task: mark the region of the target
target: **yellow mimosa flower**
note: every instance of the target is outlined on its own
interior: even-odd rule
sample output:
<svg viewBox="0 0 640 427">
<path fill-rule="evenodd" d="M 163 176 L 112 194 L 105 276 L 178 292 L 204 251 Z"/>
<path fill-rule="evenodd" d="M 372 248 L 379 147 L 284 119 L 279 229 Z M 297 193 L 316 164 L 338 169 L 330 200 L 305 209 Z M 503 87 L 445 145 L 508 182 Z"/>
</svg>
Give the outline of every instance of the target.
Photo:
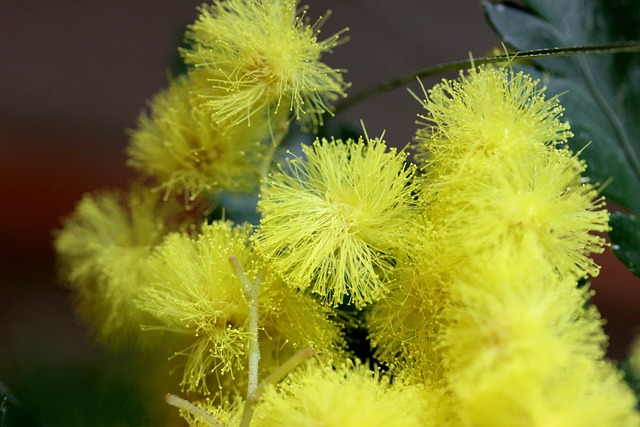
<svg viewBox="0 0 640 427">
<path fill-rule="evenodd" d="M 343 95 L 347 86 L 342 77 L 342 71 L 330 67 L 320 61 L 321 55 L 330 51 L 342 41 L 340 32 L 323 41 L 317 40 L 322 18 L 315 25 L 308 25 L 305 14 L 297 15 L 297 0 L 254 1 L 236 0 L 221 1 L 215 0 L 212 4 L 201 6 L 199 18 L 189 29 L 187 36 L 193 46 L 182 51 L 185 61 L 200 71 L 213 93 L 204 90 L 200 96 L 212 112 L 214 120 L 238 122 L 251 119 L 256 113 L 269 112 L 273 114 L 282 109 L 292 111 L 295 118 L 312 127 L 322 123 L 322 115 L 331 110 L 330 102 Z"/>
<path fill-rule="evenodd" d="M 118 343 L 139 330 L 140 322 L 147 318 L 132 302 L 144 289 L 147 270 L 146 263 L 153 247 L 158 244 L 166 233 L 180 227 L 181 205 L 173 201 L 163 202 L 158 194 L 142 187 L 134 187 L 128 195 L 123 192 L 102 192 L 85 195 L 78 204 L 74 213 L 65 220 L 63 229 L 57 231 L 54 244 L 60 262 L 63 279 L 69 283 L 77 303 L 79 313 L 97 332 L 98 337 Z"/>
<path fill-rule="evenodd" d="M 211 113 L 192 100 L 189 93 L 192 85 L 191 79 L 183 76 L 171 82 L 168 88 L 155 96 L 150 104 L 150 116 L 143 112 L 138 121 L 138 128 L 131 133 L 131 141 L 127 151 L 129 158 L 128 164 L 143 173 L 156 178 L 158 187 L 168 194 L 172 192 L 185 195 L 188 201 L 193 202 L 201 193 L 210 194 L 222 191 L 247 191 L 258 187 L 262 157 L 269 143 L 260 143 L 268 138 L 270 132 L 265 124 L 248 127 L 244 124 L 225 126 L 215 123 L 211 118 Z"/>
<path fill-rule="evenodd" d="M 381 298 L 386 292 L 390 274 L 397 260 L 410 252 L 415 232 L 414 221 L 417 216 L 415 201 L 414 167 L 405 163 L 406 153 L 387 148 L 385 142 L 377 139 L 366 143 L 362 140 L 323 140 L 302 148 L 305 158 L 295 158 L 266 179 L 259 204 L 262 217 L 255 239 L 258 248 L 272 266 L 290 286 L 301 289 L 309 288 L 329 304 L 337 307 L 345 296 L 358 307 Z"/>
<path fill-rule="evenodd" d="M 297 348 L 312 346 L 318 354 L 331 354 L 341 342 L 339 327 L 329 317 L 329 311 L 308 297 L 292 291 L 277 278 L 255 253 L 249 241 L 250 225 L 233 226 L 229 220 L 202 225 L 202 232 L 194 235 L 185 232 L 169 234 L 157 249 L 149 262 L 152 277 L 148 289 L 136 300 L 139 307 L 157 320 L 147 328 L 171 331 L 191 337 L 191 345 L 177 354 L 187 358 L 181 386 L 188 391 L 198 391 L 208 394 L 212 379 L 221 380 L 228 373 L 233 380 L 233 387 L 225 391 L 231 394 L 240 390 L 246 379 L 246 354 L 250 337 L 248 326 L 249 304 L 243 284 L 235 274 L 229 260 L 230 255 L 236 258 L 250 280 L 254 280 L 262 268 L 266 273 L 259 289 L 259 313 L 261 369 L 267 373 L 295 352 Z"/>
</svg>

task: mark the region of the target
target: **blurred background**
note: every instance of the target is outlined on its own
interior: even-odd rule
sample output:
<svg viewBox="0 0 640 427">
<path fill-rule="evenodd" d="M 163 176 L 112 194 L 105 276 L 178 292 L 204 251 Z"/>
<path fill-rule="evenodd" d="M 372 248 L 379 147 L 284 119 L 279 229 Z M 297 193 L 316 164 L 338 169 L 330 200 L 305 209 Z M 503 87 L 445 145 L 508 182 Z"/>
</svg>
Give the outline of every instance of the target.
<svg viewBox="0 0 640 427">
<path fill-rule="evenodd" d="M 126 186 L 134 173 L 125 166 L 126 128 L 134 128 L 137 116 L 149 98 L 165 86 L 167 73 L 177 58 L 176 49 L 186 25 L 196 18 L 196 0 L 22 0 L 3 2 L 0 17 L 0 137 L 0 397 L 8 387 L 19 402 L 20 391 L 31 386 L 40 400 L 62 388 L 73 386 L 61 372 L 102 356 L 81 324 L 75 318 L 67 291 L 57 284 L 51 232 L 60 226 L 60 219 L 71 212 L 83 193 L 97 189 Z M 334 67 L 347 69 L 352 93 L 430 65 L 482 55 L 500 43 L 485 22 L 478 0 L 425 1 L 351 0 L 346 1 L 310 0 L 309 16 L 313 19 L 331 9 L 333 13 L 320 33 L 326 37 L 348 26 L 350 41 L 323 59 Z M 640 281 L 632 277 L 609 252 L 598 258 L 604 265 L 601 276 L 595 280 L 596 302 L 608 322 L 606 328 L 611 337 L 610 356 L 621 359 L 640 320 Z M 362 118 L 370 136 L 377 136 L 384 131 L 387 142 L 402 147 L 413 137 L 419 105 L 404 88 L 366 101 L 340 116 L 358 128 Z M 38 378 L 25 387 L 23 378 Z M 427 88 L 439 79 L 426 81 Z M 419 94 L 418 84 L 410 87 Z"/>
</svg>

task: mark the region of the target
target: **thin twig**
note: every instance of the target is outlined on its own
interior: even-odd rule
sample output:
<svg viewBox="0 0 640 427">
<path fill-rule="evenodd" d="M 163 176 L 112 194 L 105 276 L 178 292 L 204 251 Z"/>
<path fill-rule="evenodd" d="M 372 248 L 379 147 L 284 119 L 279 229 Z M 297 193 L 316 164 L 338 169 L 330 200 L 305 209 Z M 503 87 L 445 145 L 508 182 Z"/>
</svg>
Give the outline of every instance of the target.
<svg viewBox="0 0 640 427">
<path fill-rule="evenodd" d="M 176 407 L 189 413 L 195 416 L 199 419 L 203 421 L 208 425 L 212 427 L 224 427 L 216 418 L 199 407 L 190 402 L 175 395 L 169 393 L 165 395 L 165 401 L 170 405 Z"/>
<path fill-rule="evenodd" d="M 248 332 L 249 332 L 248 367 L 248 385 L 247 396 L 251 395 L 258 385 L 258 375 L 260 355 L 258 336 L 259 329 L 258 324 L 259 298 L 259 288 L 264 276 L 264 270 L 260 270 L 256 278 L 253 282 L 248 279 L 241 265 L 235 256 L 230 256 L 229 260 L 237 277 L 245 287 L 245 292 L 249 305 Z"/>
<path fill-rule="evenodd" d="M 313 350 L 310 348 L 303 348 L 297 352 L 283 364 L 277 368 L 255 388 L 253 392 L 247 396 L 242 416 L 240 427 L 249 427 L 256 406 L 259 401 L 264 390 L 269 385 L 275 384 L 283 379 L 290 373 L 313 355 Z"/>
<path fill-rule="evenodd" d="M 384 83 L 373 86 L 350 96 L 344 101 L 338 104 L 333 113 L 338 114 L 367 99 L 393 90 L 419 79 L 441 74 L 446 72 L 464 69 L 476 65 L 505 62 L 512 62 L 535 58 L 556 57 L 580 54 L 610 54 L 640 52 L 640 40 L 635 40 L 623 42 L 582 46 L 540 49 L 518 52 L 512 54 L 498 55 L 458 61 L 436 65 Z"/>
</svg>

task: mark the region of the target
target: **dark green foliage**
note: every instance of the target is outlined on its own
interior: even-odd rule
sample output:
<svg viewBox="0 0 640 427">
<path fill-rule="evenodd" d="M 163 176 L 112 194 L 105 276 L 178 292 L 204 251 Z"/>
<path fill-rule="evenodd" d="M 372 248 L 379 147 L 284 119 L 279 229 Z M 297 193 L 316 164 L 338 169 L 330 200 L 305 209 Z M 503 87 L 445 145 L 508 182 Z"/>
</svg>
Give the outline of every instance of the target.
<svg viewBox="0 0 640 427">
<path fill-rule="evenodd" d="M 610 222 L 612 229 L 610 236 L 613 242 L 612 250 L 616 255 L 629 269 L 633 274 L 640 277 L 640 221 L 636 215 L 628 215 L 621 212 L 616 212 L 611 217 Z"/>
<path fill-rule="evenodd" d="M 570 144 L 574 151 L 582 151 L 581 156 L 588 164 L 587 174 L 593 182 L 603 184 L 602 191 L 607 198 L 635 213 L 640 212 L 640 53 L 625 54 L 573 55 L 561 57 L 531 59 L 530 65 L 522 66 L 525 71 L 540 78 L 547 87 L 549 95 L 560 95 L 562 104 L 566 109 L 565 116 L 575 135 Z M 508 2 L 484 3 L 485 14 L 488 20 L 507 45 L 518 51 L 536 49 L 600 44 L 640 39 L 640 0 L 524 0 L 525 9 Z M 611 221 L 614 230 L 611 234 L 616 254 L 637 276 L 638 268 L 639 238 L 629 238 L 639 231 L 638 221 L 630 218 L 623 220 L 621 214 Z M 620 225 L 625 228 L 616 231 Z"/>
</svg>

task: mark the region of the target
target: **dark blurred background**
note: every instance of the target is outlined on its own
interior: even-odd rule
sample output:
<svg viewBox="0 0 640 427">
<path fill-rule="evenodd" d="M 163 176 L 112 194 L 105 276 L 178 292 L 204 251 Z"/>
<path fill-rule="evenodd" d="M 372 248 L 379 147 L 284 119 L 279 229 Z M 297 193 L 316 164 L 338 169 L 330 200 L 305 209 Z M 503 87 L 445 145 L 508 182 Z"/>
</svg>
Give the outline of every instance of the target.
<svg viewBox="0 0 640 427">
<path fill-rule="evenodd" d="M 0 198 L 0 381 L 11 390 L 21 389 L 20 380 L 38 368 L 50 372 L 97 357 L 87 332 L 75 319 L 67 291 L 56 283 L 51 231 L 60 226 L 60 218 L 71 212 L 83 193 L 105 187 L 124 187 L 134 174 L 125 165 L 126 128 L 132 128 L 147 99 L 165 86 L 167 73 L 177 56 L 176 51 L 186 24 L 195 20 L 198 1 L 148 0 L 5 0 L 0 11 Z M 475 0 L 424 1 L 352 0 L 344 1 L 310 0 L 312 19 L 330 9 L 334 12 L 322 30 L 325 37 L 347 26 L 351 40 L 324 59 L 333 66 L 348 69 L 347 79 L 353 83 L 350 93 L 430 65 L 482 55 L 500 43 L 484 20 L 480 4 Z M 596 302 L 607 321 L 607 330 L 611 337 L 610 356 L 622 359 L 631 336 L 640 322 L 640 281 L 631 277 L 609 253 L 598 259 L 605 264 L 601 276 L 595 280 Z M 419 105 L 403 88 L 368 101 L 340 115 L 357 127 L 362 118 L 371 137 L 386 131 L 386 141 L 403 147 L 414 133 Z"/>
</svg>

